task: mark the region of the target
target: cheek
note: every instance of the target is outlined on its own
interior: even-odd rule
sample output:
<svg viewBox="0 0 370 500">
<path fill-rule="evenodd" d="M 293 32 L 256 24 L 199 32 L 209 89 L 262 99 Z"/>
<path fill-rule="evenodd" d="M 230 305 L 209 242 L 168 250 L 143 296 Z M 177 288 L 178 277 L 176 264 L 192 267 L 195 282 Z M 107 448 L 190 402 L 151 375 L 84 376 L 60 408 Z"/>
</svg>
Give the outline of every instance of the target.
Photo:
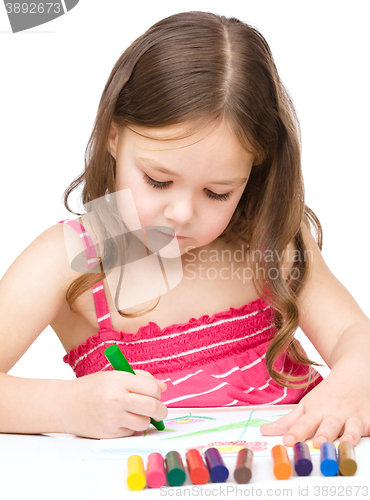
<svg viewBox="0 0 370 500">
<path fill-rule="evenodd" d="M 147 205 L 139 200 L 135 200 L 136 209 L 138 214 L 139 219 L 142 227 L 154 225 L 153 212 Z"/>
<path fill-rule="evenodd" d="M 233 208 L 228 208 L 216 207 L 219 209 L 210 209 L 204 214 L 203 221 L 203 233 L 206 239 L 210 240 L 218 237 L 222 233 L 229 223 L 235 209 Z M 222 206 L 222 202 L 214 202 L 218 203 Z"/>
<path fill-rule="evenodd" d="M 153 199 L 150 192 L 148 194 L 148 190 L 142 184 L 136 183 L 134 187 L 130 190 L 133 198 L 136 210 L 142 227 L 147 226 L 151 226 L 155 225 L 158 220 L 158 215 L 161 211 L 162 207 L 158 206 L 158 199 Z"/>
<path fill-rule="evenodd" d="M 129 189 L 131 193 L 135 206 L 136 211 L 141 222 L 143 226 L 149 218 L 152 211 L 150 201 L 148 200 L 147 191 L 145 190 L 145 186 L 140 176 L 136 175 L 132 172 L 125 170 L 121 169 L 120 171 L 117 171 L 117 190 L 124 190 Z"/>
</svg>

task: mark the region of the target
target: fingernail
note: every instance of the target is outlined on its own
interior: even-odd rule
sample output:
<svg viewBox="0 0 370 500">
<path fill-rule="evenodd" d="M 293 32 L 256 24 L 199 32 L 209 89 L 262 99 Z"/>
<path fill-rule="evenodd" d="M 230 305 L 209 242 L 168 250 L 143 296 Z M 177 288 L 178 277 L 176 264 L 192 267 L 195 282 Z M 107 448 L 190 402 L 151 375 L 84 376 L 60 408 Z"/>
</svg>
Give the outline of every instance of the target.
<svg viewBox="0 0 370 500">
<path fill-rule="evenodd" d="M 315 442 L 318 443 L 319 448 L 323 443 L 328 441 L 326 437 L 322 436 L 316 436 L 315 438 Z"/>
<path fill-rule="evenodd" d="M 284 441 L 287 445 L 291 445 L 295 444 L 296 439 L 295 438 L 293 435 L 287 435 L 286 437 L 285 435 L 283 439 Z"/>
</svg>

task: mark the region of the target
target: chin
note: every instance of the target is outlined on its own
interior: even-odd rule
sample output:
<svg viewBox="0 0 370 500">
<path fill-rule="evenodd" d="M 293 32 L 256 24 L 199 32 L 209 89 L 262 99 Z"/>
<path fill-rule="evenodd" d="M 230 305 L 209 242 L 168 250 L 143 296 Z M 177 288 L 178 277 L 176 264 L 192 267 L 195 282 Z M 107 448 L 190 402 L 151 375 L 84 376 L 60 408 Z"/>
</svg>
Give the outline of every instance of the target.
<svg viewBox="0 0 370 500">
<path fill-rule="evenodd" d="M 158 252 L 157 252 L 162 258 L 166 258 L 171 259 L 179 258 L 186 253 L 186 247 L 181 245 L 176 248 L 175 245 L 167 245 L 169 246 L 163 248 Z"/>
</svg>

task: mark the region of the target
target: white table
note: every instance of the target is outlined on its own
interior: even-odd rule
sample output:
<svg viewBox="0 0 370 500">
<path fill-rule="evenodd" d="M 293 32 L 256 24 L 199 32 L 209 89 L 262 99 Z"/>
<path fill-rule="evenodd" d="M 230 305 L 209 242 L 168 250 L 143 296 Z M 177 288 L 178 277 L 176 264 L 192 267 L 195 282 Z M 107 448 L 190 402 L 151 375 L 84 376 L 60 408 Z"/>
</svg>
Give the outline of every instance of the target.
<svg viewBox="0 0 370 500">
<path fill-rule="evenodd" d="M 320 471 L 319 456 L 312 456 L 314 469 L 309 477 L 299 477 L 294 473 L 288 481 L 279 481 L 273 476 L 270 458 L 260 457 L 253 462 L 253 478 L 248 485 L 238 485 L 233 478 L 235 458 L 225 458 L 225 463 L 230 472 L 228 482 L 220 484 L 208 483 L 202 486 L 193 486 L 188 477 L 183 487 L 158 490 L 147 489 L 137 492 L 128 490 L 126 483 L 126 460 L 83 460 L 96 444 L 96 440 L 61 434 L 26 435 L 0 434 L 0 500 L 74 500 L 85 499 L 91 500 L 135 498 L 139 500 L 143 498 L 226 498 L 230 500 L 244 498 L 326 498 L 352 498 L 357 499 L 370 498 L 370 438 L 363 438 L 355 448 L 358 467 L 356 475 L 351 477 L 323 477 Z"/>
</svg>

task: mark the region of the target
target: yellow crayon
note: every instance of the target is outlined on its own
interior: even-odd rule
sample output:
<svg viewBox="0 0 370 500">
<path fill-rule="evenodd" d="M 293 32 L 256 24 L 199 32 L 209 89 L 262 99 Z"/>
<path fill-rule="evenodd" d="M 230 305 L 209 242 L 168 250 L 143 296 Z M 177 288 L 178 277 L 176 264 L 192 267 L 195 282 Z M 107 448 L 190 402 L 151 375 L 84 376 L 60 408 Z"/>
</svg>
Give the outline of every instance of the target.
<svg viewBox="0 0 370 500">
<path fill-rule="evenodd" d="M 146 485 L 145 473 L 143 461 L 140 455 L 133 455 L 128 458 L 127 465 L 128 472 L 127 477 L 127 484 L 130 490 L 142 490 Z"/>
</svg>

